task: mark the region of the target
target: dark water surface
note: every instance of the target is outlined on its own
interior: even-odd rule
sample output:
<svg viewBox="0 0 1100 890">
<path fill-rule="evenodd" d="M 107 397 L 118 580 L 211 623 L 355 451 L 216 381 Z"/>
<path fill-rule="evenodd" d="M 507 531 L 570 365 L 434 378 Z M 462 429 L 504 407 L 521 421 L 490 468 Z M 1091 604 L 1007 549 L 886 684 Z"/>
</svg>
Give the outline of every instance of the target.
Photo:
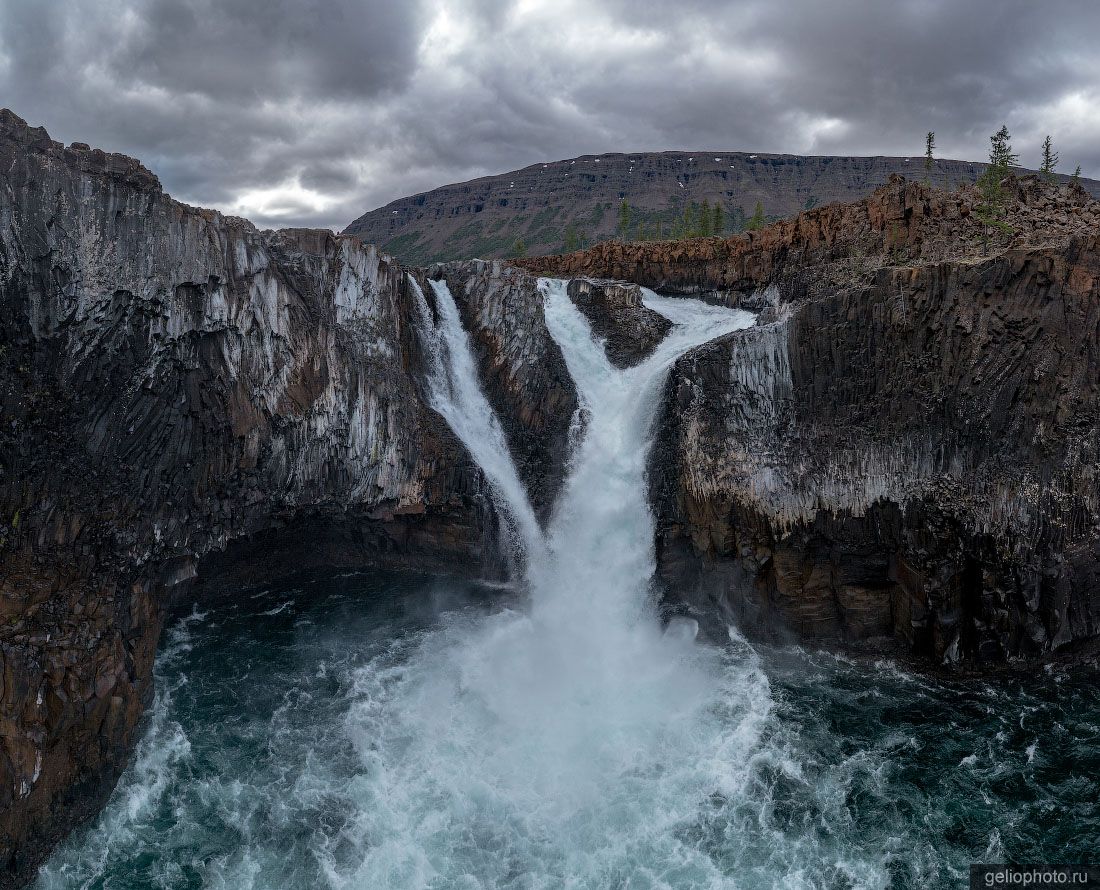
<svg viewBox="0 0 1100 890">
<path fill-rule="evenodd" d="M 647 679 L 619 694 L 634 703 L 620 715 L 580 687 L 559 701 L 560 688 L 505 678 L 490 654 L 498 641 L 527 627 L 523 609 L 506 607 L 509 592 L 452 580 L 388 575 L 334 578 L 291 588 L 244 592 L 233 603 L 179 620 L 170 629 L 156 668 L 158 693 L 143 738 L 105 813 L 55 852 L 37 888 L 486 888 L 883 888 L 964 887 L 970 861 L 1096 862 L 1100 856 L 1100 682 L 1096 672 L 1037 671 L 1027 677 L 947 682 L 911 675 L 887 664 L 870 667 L 797 650 L 759 651 L 734 635 L 729 648 L 672 657 L 673 668 L 705 679 L 684 684 L 684 709 L 648 708 Z"/>
</svg>

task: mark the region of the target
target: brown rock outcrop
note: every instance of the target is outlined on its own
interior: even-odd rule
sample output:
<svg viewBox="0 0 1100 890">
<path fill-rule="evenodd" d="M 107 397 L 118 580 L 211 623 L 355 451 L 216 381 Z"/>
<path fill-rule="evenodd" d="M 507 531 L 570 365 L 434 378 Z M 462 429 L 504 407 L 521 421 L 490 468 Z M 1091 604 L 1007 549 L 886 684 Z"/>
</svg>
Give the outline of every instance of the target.
<svg viewBox="0 0 1100 890">
<path fill-rule="evenodd" d="M 1050 186 L 1034 175 L 1019 179 L 1010 175 L 1005 182 L 1004 228 L 984 224 L 975 210 L 982 205 L 978 188 L 971 186 L 948 192 L 897 177 L 860 202 L 822 206 L 756 231 L 730 237 L 658 242 L 608 242 L 571 254 L 512 260 L 516 265 L 538 275 L 628 280 L 667 293 L 716 295 L 730 304 L 759 309 L 759 289 L 775 284 L 784 298 L 794 299 L 847 287 L 885 267 L 974 260 L 1010 249 L 1057 244 L 1074 235 L 1087 235 L 1100 227 L 1100 204 L 1082 188 L 1071 185 Z"/>
</svg>

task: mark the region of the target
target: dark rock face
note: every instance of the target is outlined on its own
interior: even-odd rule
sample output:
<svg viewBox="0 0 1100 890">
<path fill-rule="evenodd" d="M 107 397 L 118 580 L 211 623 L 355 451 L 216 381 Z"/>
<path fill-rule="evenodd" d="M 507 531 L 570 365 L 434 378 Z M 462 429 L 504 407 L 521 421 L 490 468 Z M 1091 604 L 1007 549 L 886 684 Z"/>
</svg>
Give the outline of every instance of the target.
<svg viewBox="0 0 1100 890">
<path fill-rule="evenodd" d="M 540 518 L 546 520 L 564 480 L 570 422 L 577 405 L 576 390 L 558 346 L 546 328 L 542 296 L 532 275 L 502 263 L 476 260 L 433 267 L 428 275 L 445 279 L 455 299 L 478 356 L 480 376 L 487 397 L 503 425 L 513 459 Z"/>
<path fill-rule="evenodd" d="M 355 219 L 345 230 L 413 265 L 471 257 L 513 257 L 515 241 L 522 239 L 530 256 L 569 251 L 569 233 L 590 245 L 616 238 L 670 238 L 686 207 L 706 202 L 723 207 L 726 232 L 739 232 L 759 201 L 769 218 L 789 217 L 805 209 L 863 199 L 897 173 L 944 189 L 974 182 L 986 166 L 981 163 L 936 159 L 931 170 L 924 170 L 924 157 L 819 157 L 703 151 L 590 155 L 531 166 L 521 170 L 450 185 L 395 201 Z M 629 204 L 631 221 L 628 232 L 619 231 L 618 207 L 623 199 Z M 1100 181 L 1081 180 L 1091 194 L 1100 198 Z"/>
<path fill-rule="evenodd" d="M 804 639 L 906 652 L 946 663 L 964 659 L 993 661 L 1094 647 L 1100 634 L 1100 521 L 1096 467 L 1100 418 L 1100 238 L 1074 240 L 1063 250 L 1017 251 L 980 263 L 883 270 L 871 285 L 780 309 L 780 318 L 686 357 L 674 368 L 654 473 L 662 572 L 680 588 L 688 586 L 749 629 L 772 634 L 780 627 Z"/>
<path fill-rule="evenodd" d="M 535 273 L 582 277 L 569 290 L 622 366 L 641 359 L 665 333 L 631 286 L 592 278 L 624 280 L 761 309 L 761 325 L 685 355 L 670 377 L 649 473 L 657 513 L 660 572 L 701 606 L 759 631 L 953 661 L 1084 651 L 1100 637 L 1097 459 L 1100 370 L 1100 212 L 1084 191 L 1011 181 L 1013 234 L 989 233 L 973 222 L 973 196 L 896 181 L 859 204 L 820 208 L 746 237 L 644 245 L 618 244 L 515 266 L 470 261 L 411 272 L 356 239 L 308 229 L 261 233 L 245 221 L 175 203 L 138 161 L 77 146 L 65 148 L 5 111 L 0 114 L 0 886 L 17 886 L 66 830 L 98 809 L 126 760 L 151 689 L 152 663 L 167 604 L 312 567 L 415 567 L 422 570 L 499 573 L 498 524 L 481 471 L 425 400 L 415 281 L 431 300 L 428 276 L 446 277 L 477 352 L 483 385 L 503 423 L 521 474 L 544 518 L 561 484 L 577 397 L 559 349 L 547 332 Z"/>
<path fill-rule="evenodd" d="M 643 305 L 640 286 L 628 283 L 575 279 L 568 283 L 568 295 L 588 319 L 594 333 L 604 339 L 604 347 L 609 361 L 618 368 L 629 367 L 645 359 L 661 341 L 671 327 L 671 321 Z"/>
<path fill-rule="evenodd" d="M 853 644 L 874 640 L 882 647 L 948 661 L 1048 654 L 1094 643 L 1100 632 L 1100 527 L 1095 460 L 1100 426 L 1100 237 L 1074 242 L 1067 249 L 1013 253 L 979 264 L 884 270 L 869 287 L 788 308 L 785 317 L 688 356 L 675 368 L 662 432 L 667 463 L 658 484 L 663 562 L 669 576 L 718 574 L 701 586 L 744 625 L 765 631 L 779 624 L 802 638 Z"/>
<path fill-rule="evenodd" d="M 247 222 L 184 206 L 164 195 L 155 176 L 132 159 L 79 147 L 65 148 L 6 111 L 0 114 L 0 697 L 0 886 L 18 885 L 67 829 L 98 809 L 124 764 L 151 690 L 151 667 L 167 602 L 185 589 L 194 597 L 221 570 L 255 582 L 310 566 L 400 566 L 481 573 L 498 570 L 496 519 L 481 472 L 422 397 L 419 370 L 424 365 L 409 274 L 374 248 L 321 231 L 258 232 Z"/>
</svg>

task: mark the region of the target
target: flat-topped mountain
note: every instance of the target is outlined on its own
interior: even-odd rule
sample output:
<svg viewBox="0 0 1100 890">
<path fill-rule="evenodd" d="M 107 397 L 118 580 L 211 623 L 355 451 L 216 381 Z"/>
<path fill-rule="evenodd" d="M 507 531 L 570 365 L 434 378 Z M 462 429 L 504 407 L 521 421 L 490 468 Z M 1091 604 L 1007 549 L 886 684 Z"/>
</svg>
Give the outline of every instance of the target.
<svg viewBox="0 0 1100 890">
<path fill-rule="evenodd" d="M 983 163 L 937 159 L 927 171 L 922 157 L 815 157 L 711 151 L 681 151 L 592 155 L 530 166 L 520 170 L 445 186 L 389 203 L 354 220 L 344 232 L 378 245 L 403 263 L 418 264 L 464 258 L 548 254 L 572 250 L 617 237 L 635 240 L 670 238 L 682 234 L 685 211 L 696 219 L 703 202 L 721 207 L 721 234 L 741 231 L 759 203 L 768 219 L 779 219 L 823 204 L 859 200 L 887 181 L 892 172 L 945 188 L 974 182 L 986 167 Z M 1093 196 L 1100 197 L 1100 181 L 1081 179 L 1082 184 Z M 624 199 L 629 209 L 625 232 L 619 210 Z"/>
</svg>

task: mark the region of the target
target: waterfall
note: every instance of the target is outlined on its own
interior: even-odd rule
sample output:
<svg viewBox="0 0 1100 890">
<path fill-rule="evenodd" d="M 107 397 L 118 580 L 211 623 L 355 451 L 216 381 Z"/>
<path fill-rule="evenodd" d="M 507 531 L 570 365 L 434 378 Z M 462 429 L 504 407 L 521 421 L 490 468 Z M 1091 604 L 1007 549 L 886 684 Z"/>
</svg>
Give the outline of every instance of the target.
<svg viewBox="0 0 1100 890">
<path fill-rule="evenodd" d="M 431 406 L 441 414 L 484 472 L 494 495 L 494 500 L 506 523 L 513 555 L 533 559 L 543 546 L 542 532 L 525 489 L 510 455 L 503 429 L 480 386 L 475 358 L 454 299 L 445 281 L 431 281 L 438 316 L 434 319 L 419 283 L 410 274 L 409 279 L 421 318 L 421 329 L 428 342 L 431 362 L 427 379 Z"/>
<path fill-rule="evenodd" d="M 644 474 L 648 438 L 660 387 L 672 363 L 691 347 L 752 324 L 753 315 L 693 301 L 663 298 L 643 288 L 645 305 L 672 320 L 675 326 L 649 357 L 637 366 L 623 370 L 612 367 L 586 319 L 567 296 L 565 280 L 541 279 L 538 285 L 545 298 L 547 328 L 561 349 L 590 423 L 575 455 L 548 534 L 544 536 L 511 456 L 501 424 L 481 388 L 471 344 L 446 281 L 431 281 L 437 311 L 434 318 L 418 282 L 410 277 L 431 359 L 428 378 L 430 404 L 441 414 L 484 472 L 496 501 L 528 566 L 528 581 L 537 592 L 536 607 L 546 614 L 556 606 L 573 608 L 575 599 L 598 587 L 602 595 L 589 601 L 586 608 L 600 610 L 605 621 L 621 618 L 636 605 L 653 572 L 653 520 L 647 502 Z"/>
<path fill-rule="evenodd" d="M 636 366 L 621 370 L 612 366 L 584 316 L 568 298 L 565 281 L 544 278 L 539 282 L 546 299 L 546 320 L 549 331 L 559 345 L 589 420 L 585 436 L 573 460 L 549 533 L 550 560 L 535 570 L 543 573 L 530 579 L 536 589 L 535 608 L 546 612 L 559 607 L 572 612 L 583 598 L 585 612 L 599 614 L 601 624 L 622 626 L 637 610 L 654 570 L 654 522 L 648 503 L 645 471 L 649 437 L 662 385 L 673 362 L 690 348 L 734 330 L 749 326 L 755 318 L 750 313 L 709 306 L 698 301 L 663 298 L 643 288 L 644 304 L 673 321 L 674 327 L 649 357 Z"/>
<path fill-rule="evenodd" d="M 690 633 L 662 633 L 649 587 L 654 565 L 653 522 L 644 481 L 647 445 L 664 377 L 676 358 L 695 345 L 749 324 L 753 316 L 688 300 L 668 300 L 647 292 L 645 304 L 674 321 L 674 328 L 648 359 L 629 370 L 614 369 L 560 281 L 542 280 L 547 326 L 562 350 L 588 418 L 546 536 L 533 543 L 537 558 L 526 561 L 530 606 L 451 620 L 424 640 L 396 672 L 380 667 L 363 672 L 364 691 L 347 722 L 371 773 L 357 816 L 355 869 L 340 872 L 345 886 L 435 886 L 431 876 L 470 875 L 466 887 L 618 886 L 613 876 L 627 869 L 663 869 L 680 859 L 683 875 L 698 874 L 701 886 L 715 878 L 714 865 L 672 830 L 705 814 L 713 795 L 732 793 L 745 782 L 746 765 L 772 707 L 768 681 L 752 656 L 727 665 L 728 652 L 697 644 Z M 437 365 L 431 376 L 432 401 L 485 470 L 499 503 L 516 519 L 528 547 L 537 529 L 498 425 L 477 385 L 474 364 L 450 293 L 438 284 Z"/>
<path fill-rule="evenodd" d="M 379 573 L 252 591 L 210 614 L 196 612 L 172 628 L 157 661 L 157 694 L 147 731 L 102 817 L 64 843 L 41 873 L 38 890 L 96 887 L 205 887 L 448 890 L 837 890 L 954 886 L 973 861 L 1088 861 L 1100 821 L 1096 771 L 1097 677 L 1053 670 L 1009 688 L 915 677 L 893 667 L 785 648 L 762 656 L 732 629 L 727 647 L 699 644 L 686 621 L 663 632 L 652 604 L 654 522 L 646 498 L 646 453 L 667 369 L 688 348 L 750 322 L 746 314 L 646 293 L 645 304 L 675 324 L 650 358 L 626 371 L 611 367 L 584 317 L 569 301 L 563 281 L 541 280 L 546 322 L 576 383 L 586 422 L 577 425 L 565 483 L 544 536 L 535 521 L 500 427 L 477 382 L 476 365 L 451 294 L 438 284 L 435 316 L 418 288 L 431 402 L 480 464 L 518 551 L 527 597 L 488 596 L 480 583 Z M 1050 820 L 1051 802 L 1074 819 Z"/>
</svg>

